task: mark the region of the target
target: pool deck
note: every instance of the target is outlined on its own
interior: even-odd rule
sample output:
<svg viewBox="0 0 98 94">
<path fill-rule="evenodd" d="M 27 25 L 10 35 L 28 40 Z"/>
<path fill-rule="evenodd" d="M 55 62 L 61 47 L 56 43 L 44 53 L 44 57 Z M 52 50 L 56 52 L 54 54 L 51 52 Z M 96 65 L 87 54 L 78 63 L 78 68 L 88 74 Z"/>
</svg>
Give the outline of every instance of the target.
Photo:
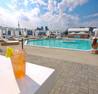
<svg viewBox="0 0 98 94">
<path fill-rule="evenodd" d="M 31 55 L 33 55 L 47 57 L 51 58 L 56 59 L 67 61 L 78 63 L 85 64 L 98 65 L 98 55 L 92 54 L 91 54 L 90 50 L 89 52 L 85 51 L 78 51 L 72 50 L 60 49 L 56 48 L 58 49 L 52 48 L 47 48 L 41 47 L 25 46 L 25 48 L 27 51 L 26 52 Z"/>
</svg>

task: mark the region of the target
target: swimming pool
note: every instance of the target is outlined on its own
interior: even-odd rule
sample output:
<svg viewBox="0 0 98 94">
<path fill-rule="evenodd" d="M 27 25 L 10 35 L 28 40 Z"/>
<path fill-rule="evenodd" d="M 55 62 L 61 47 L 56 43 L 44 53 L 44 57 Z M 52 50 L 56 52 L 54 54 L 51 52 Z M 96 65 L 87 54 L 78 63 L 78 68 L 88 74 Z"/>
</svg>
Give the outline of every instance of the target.
<svg viewBox="0 0 98 94">
<path fill-rule="evenodd" d="M 56 48 L 70 49 L 73 50 L 79 50 L 88 51 L 92 49 L 91 45 L 91 41 L 90 40 L 78 39 L 63 39 L 65 40 L 61 39 L 39 39 L 37 40 L 28 40 L 26 41 L 26 45 L 36 46 L 43 47 Z"/>
</svg>

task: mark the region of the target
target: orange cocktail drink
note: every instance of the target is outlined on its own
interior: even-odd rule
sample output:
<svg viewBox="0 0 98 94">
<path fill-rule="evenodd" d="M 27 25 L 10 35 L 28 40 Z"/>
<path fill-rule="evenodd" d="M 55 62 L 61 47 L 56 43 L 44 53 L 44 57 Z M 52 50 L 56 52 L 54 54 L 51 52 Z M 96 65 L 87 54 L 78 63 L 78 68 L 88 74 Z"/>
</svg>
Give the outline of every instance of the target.
<svg viewBox="0 0 98 94">
<path fill-rule="evenodd" d="M 24 77 L 25 75 L 25 58 L 24 51 L 22 50 L 15 50 L 12 57 L 11 58 L 13 69 L 15 76 L 15 77 L 20 79 Z"/>
</svg>

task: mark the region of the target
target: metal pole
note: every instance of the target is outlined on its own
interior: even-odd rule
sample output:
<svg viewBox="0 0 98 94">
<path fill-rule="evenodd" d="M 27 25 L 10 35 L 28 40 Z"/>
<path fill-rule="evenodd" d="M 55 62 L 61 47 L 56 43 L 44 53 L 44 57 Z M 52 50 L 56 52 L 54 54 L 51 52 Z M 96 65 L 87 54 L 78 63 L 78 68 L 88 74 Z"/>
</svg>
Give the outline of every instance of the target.
<svg viewBox="0 0 98 94">
<path fill-rule="evenodd" d="M 23 40 L 24 42 L 23 37 L 21 41 L 22 47 L 22 49 L 24 49 L 24 45 L 23 42 L 24 44 Z"/>
</svg>

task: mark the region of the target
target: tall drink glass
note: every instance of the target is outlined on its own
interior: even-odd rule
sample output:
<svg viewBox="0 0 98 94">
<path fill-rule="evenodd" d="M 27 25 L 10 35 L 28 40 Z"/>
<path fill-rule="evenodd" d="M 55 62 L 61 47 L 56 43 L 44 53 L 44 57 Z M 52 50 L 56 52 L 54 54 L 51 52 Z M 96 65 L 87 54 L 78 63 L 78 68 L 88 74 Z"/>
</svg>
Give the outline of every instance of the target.
<svg viewBox="0 0 98 94">
<path fill-rule="evenodd" d="M 26 67 L 25 62 L 25 58 L 24 51 L 22 50 L 15 50 L 12 57 L 11 58 L 13 69 L 14 73 L 16 78 L 20 78 L 18 79 L 24 78 L 25 74 L 25 65 Z"/>
</svg>

